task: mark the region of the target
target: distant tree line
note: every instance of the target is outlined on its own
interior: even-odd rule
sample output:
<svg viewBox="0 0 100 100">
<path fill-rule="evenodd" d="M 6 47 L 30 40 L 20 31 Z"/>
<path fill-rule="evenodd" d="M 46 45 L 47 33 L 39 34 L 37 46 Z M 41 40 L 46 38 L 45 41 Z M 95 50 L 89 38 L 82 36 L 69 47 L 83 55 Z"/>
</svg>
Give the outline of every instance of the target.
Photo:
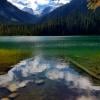
<svg viewBox="0 0 100 100">
<path fill-rule="evenodd" d="M 15 25 L 9 24 L 5 24 L 1 23 L 0 26 L 0 35 L 11 35 L 9 36 L 14 35 L 35 35 L 33 36 L 38 35 L 36 36 L 41 35 L 93 35 L 100 34 L 100 11 L 97 12 L 99 13 L 92 12 L 94 13 L 90 13 L 84 14 L 80 12 L 74 13 L 73 13 L 65 17 L 56 18 L 51 20 L 49 20 L 43 23 L 39 24 L 29 24 L 31 25 L 25 24 L 13 24 Z"/>
</svg>

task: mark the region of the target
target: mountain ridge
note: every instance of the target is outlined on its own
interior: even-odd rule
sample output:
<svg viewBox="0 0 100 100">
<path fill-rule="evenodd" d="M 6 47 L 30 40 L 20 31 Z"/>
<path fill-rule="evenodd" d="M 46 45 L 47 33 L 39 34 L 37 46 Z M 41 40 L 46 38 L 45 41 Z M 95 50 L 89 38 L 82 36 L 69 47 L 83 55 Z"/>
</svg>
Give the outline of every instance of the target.
<svg viewBox="0 0 100 100">
<path fill-rule="evenodd" d="M 45 15 L 44 14 L 44 10 L 48 8 L 49 7 L 52 9 L 47 11 L 49 12 L 46 11 L 45 14 L 46 12 L 49 13 L 55 9 L 59 7 L 64 5 L 65 4 L 70 2 L 70 0 L 24 0 L 26 1 L 22 0 L 18 0 L 14 1 L 12 0 L 8 0 L 8 1 L 23 11 L 25 11 L 34 15 L 41 16 Z M 25 7 L 26 9 L 27 10 L 24 9 Z M 31 8 L 31 12 L 30 10 Z"/>
<path fill-rule="evenodd" d="M 9 26 L 5 25 L 2 25 L 0 26 L 1 30 L 0 29 L 1 35 L 7 34 L 12 35 L 14 35 L 13 34 L 20 35 L 25 35 L 48 36 L 52 36 L 69 35 L 96 35 L 100 34 L 100 27 L 99 29 L 100 21 L 100 10 L 99 8 L 94 11 L 95 10 L 90 10 L 86 5 L 88 4 L 87 0 L 72 0 L 70 3 L 65 5 L 61 7 L 56 9 L 50 13 L 49 14 L 45 14 L 45 16 L 37 18 L 34 23 L 32 21 L 32 24 L 26 24 L 20 25 L 20 23 L 15 25 L 13 25 L 13 24 Z M 9 31 L 5 29 L 8 27 L 9 27 Z M 12 34 L 10 33 L 14 33 Z"/>
<path fill-rule="evenodd" d="M 30 14 L 29 14 L 26 12 L 24 12 L 20 10 L 16 7 L 11 4 L 12 3 L 7 2 L 7 0 L 0 0 L 0 22 L 3 23 L 1 22 L 8 23 L 32 23 L 36 20 L 33 20 L 37 17 L 35 16 L 34 16 Z"/>
<path fill-rule="evenodd" d="M 58 17 L 62 17 L 63 15 L 63 17 L 68 15 L 77 11 L 78 12 L 79 11 L 83 13 L 85 13 L 89 11 L 92 11 L 88 9 L 87 6 L 87 0 L 82 0 L 84 1 L 80 0 L 72 0 L 70 3 L 60 7 L 56 9 L 50 13 L 45 16 L 43 16 L 41 20 L 43 21 L 47 19 L 47 21 L 50 17 L 50 19 L 54 19 Z"/>
</svg>

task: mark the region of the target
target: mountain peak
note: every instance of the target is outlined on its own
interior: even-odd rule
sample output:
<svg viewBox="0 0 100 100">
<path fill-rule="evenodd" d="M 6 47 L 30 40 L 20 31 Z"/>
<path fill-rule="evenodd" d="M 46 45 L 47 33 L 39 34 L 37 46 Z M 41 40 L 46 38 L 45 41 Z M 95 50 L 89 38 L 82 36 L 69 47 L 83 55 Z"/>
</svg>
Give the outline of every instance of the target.
<svg viewBox="0 0 100 100">
<path fill-rule="evenodd" d="M 33 16 L 33 15 L 26 12 L 22 11 L 10 3 L 6 0 L 0 0 L 0 23 L 4 22 L 7 23 L 33 23 L 36 17 L 37 16 Z"/>
<path fill-rule="evenodd" d="M 20 9 L 27 12 L 32 14 L 32 11 L 34 15 L 42 15 L 50 12 L 59 7 L 64 5 L 65 4 L 69 3 L 71 0 L 15 0 L 17 1 L 13 0 L 8 0 L 8 1 Z M 49 8 L 48 12 L 47 10 L 46 13 L 44 13 L 45 9 L 48 9 Z"/>
</svg>

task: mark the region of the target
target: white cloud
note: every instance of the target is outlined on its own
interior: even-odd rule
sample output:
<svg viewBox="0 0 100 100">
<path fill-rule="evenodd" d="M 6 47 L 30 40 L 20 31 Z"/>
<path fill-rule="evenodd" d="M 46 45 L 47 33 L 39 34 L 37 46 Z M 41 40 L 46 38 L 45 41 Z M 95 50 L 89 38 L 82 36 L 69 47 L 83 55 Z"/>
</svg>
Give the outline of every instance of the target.
<svg viewBox="0 0 100 100">
<path fill-rule="evenodd" d="M 71 1 L 69 0 L 61 0 L 60 2 L 64 4 L 69 3 Z"/>
<path fill-rule="evenodd" d="M 33 0 L 38 3 L 36 4 L 44 5 L 49 4 L 49 0 Z M 31 0 L 30 0 L 31 2 L 33 1 Z"/>
<path fill-rule="evenodd" d="M 42 10 L 46 8 L 45 7 L 49 6 L 53 6 L 53 8 L 56 8 L 62 5 L 59 4 L 65 4 L 69 2 L 71 0 L 7 0 L 10 2 L 14 5 L 20 9 L 23 9 L 24 7 L 31 8 L 32 9 L 34 13 L 41 13 Z M 41 6 L 43 7 L 40 7 Z"/>
<path fill-rule="evenodd" d="M 21 4 L 18 2 L 22 1 L 20 2 L 25 3 L 26 0 L 25 1 L 23 0 L 7 0 L 10 2 L 14 5 L 20 9 L 23 9 L 24 7 L 25 6 Z"/>
<path fill-rule="evenodd" d="M 49 4 L 49 1 L 47 0 L 7 0 L 19 8 L 22 9 L 25 7 L 28 7 L 34 9 L 32 10 L 36 10 L 38 7 L 38 5 L 44 5 Z M 25 6 L 25 4 L 26 4 L 26 5 Z"/>
<path fill-rule="evenodd" d="M 59 3 L 65 4 L 70 2 L 70 0 L 55 0 L 52 2 Z"/>
</svg>

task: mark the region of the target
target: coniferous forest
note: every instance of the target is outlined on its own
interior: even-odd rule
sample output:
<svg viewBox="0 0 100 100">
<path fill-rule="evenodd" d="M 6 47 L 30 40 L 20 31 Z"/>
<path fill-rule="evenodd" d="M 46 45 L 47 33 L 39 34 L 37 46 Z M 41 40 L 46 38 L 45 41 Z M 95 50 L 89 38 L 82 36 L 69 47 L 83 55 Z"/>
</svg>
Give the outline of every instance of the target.
<svg viewBox="0 0 100 100">
<path fill-rule="evenodd" d="M 78 12 L 79 13 L 69 15 L 64 17 L 56 18 L 53 20 L 49 20 L 45 22 L 40 24 L 41 23 L 37 24 L 0 24 L 0 35 L 91 35 L 95 33 L 95 35 L 99 34 L 100 32 L 100 17 L 97 15 L 100 15 L 94 12 L 90 13 L 89 13 L 86 15 L 83 14 Z M 98 13 L 100 13 L 99 11 Z"/>
<path fill-rule="evenodd" d="M 32 17 L 33 16 L 29 17 L 29 16 L 27 17 L 25 22 L 11 22 L 7 21 L 8 22 L 3 21 L 3 17 L 2 19 L 0 15 L 0 35 L 11 35 L 9 36 L 16 35 L 26 35 L 45 36 L 45 35 L 50 36 L 55 35 L 53 36 L 60 35 L 96 35 L 100 33 L 100 11 L 99 4 L 100 4 L 99 0 L 89 0 L 89 2 L 87 5 L 87 0 L 80 1 L 76 0 L 71 0 L 73 1 L 69 4 L 63 6 L 57 9 L 49 14 L 46 15 L 40 18 L 36 19 L 34 16 L 34 19 L 33 17 L 35 23 L 27 23 L 29 18 L 29 21 Z M 21 16 L 21 21 L 22 21 L 22 17 Z M 15 16 L 16 12 L 14 15 Z M 26 13 L 25 16 L 27 15 Z M 24 15 L 23 18 L 24 20 Z M 32 21 L 29 22 L 32 22 L 33 20 Z M 16 11 L 16 8 L 15 9 Z"/>
</svg>

